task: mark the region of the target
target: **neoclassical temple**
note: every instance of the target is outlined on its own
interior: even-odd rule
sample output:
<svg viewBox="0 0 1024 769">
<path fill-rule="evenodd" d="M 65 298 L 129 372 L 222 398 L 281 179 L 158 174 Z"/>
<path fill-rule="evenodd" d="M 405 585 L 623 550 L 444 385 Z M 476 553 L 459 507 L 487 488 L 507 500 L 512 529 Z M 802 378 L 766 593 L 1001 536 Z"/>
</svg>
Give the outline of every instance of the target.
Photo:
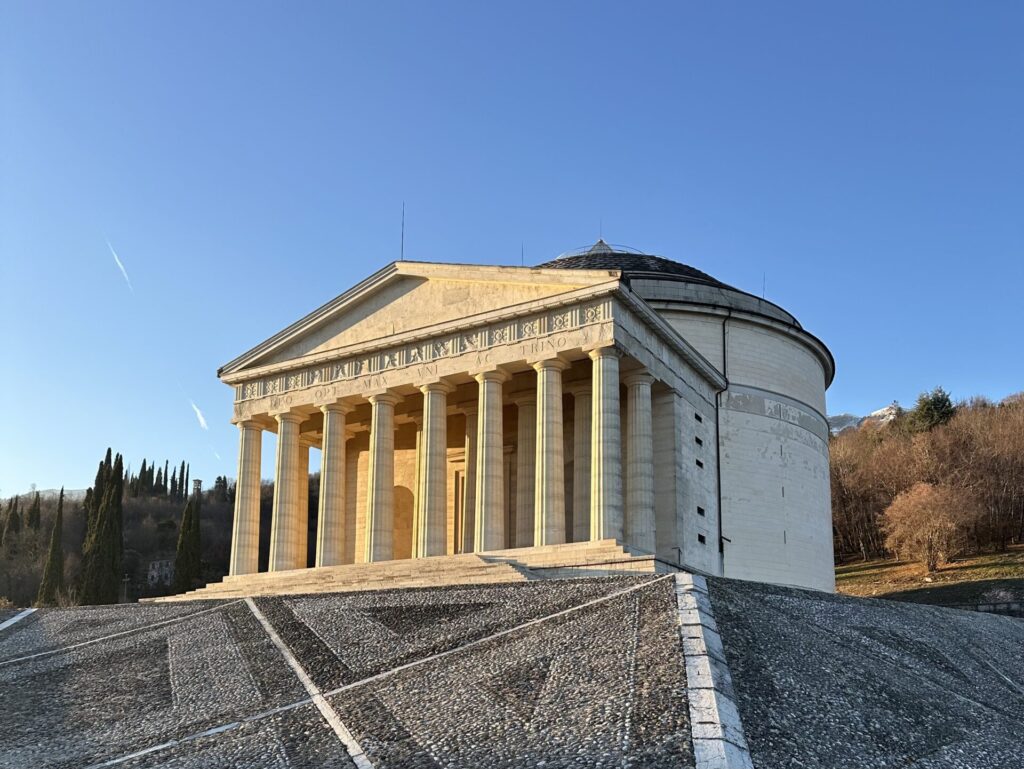
<svg viewBox="0 0 1024 769">
<path fill-rule="evenodd" d="M 685 265 L 600 242 L 536 267 L 488 266 L 400 261 L 390 265 L 223 367 L 218 376 L 235 389 L 234 422 L 241 431 L 230 574 L 251 574 L 259 570 L 261 466 L 265 433 L 275 433 L 275 477 L 268 569 L 274 571 L 612 539 L 671 564 L 702 572 L 833 590 L 825 391 L 835 371 L 830 352 L 786 311 Z M 319 510 L 308 510 L 310 449 L 319 453 Z"/>
</svg>

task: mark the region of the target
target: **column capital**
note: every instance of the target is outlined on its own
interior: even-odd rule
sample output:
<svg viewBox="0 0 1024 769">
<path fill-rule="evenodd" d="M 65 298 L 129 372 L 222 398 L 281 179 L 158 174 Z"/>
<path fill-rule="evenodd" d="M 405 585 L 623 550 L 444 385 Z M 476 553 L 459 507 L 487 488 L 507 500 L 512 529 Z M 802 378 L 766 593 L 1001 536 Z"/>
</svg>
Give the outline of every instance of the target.
<svg viewBox="0 0 1024 769">
<path fill-rule="evenodd" d="M 419 390 L 425 395 L 431 392 L 438 392 L 446 394 L 450 394 L 456 390 L 455 386 L 448 382 L 443 380 L 439 380 L 434 382 L 430 382 L 419 386 Z"/>
<path fill-rule="evenodd" d="M 592 385 L 590 381 L 582 381 L 578 382 L 572 382 L 563 385 L 563 391 L 575 397 L 592 394 Z"/>
<path fill-rule="evenodd" d="M 303 415 L 290 411 L 271 413 L 279 425 L 285 423 L 299 424 L 303 421 L 304 417 Z"/>
<path fill-rule="evenodd" d="M 622 383 L 629 387 L 644 385 L 651 386 L 656 379 L 644 369 L 624 373 L 621 378 Z"/>
<path fill-rule="evenodd" d="M 509 380 L 511 376 L 508 372 L 502 369 L 493 369 L 474 373 L 473 376 L 478 383 L 491 382 L 503 383 Z"/>
<path fill-rule="evenodd" d="M 396 405 L 402 401 L 401 396 L 391 390 L 373 393 L 367 396 L 368 401 L 373 405 L 380 403 L 388 404 L 393 406 Z"/>
<path fill-rule="evenodd" d="M 613 345 L 586 347 L 582 348 L 592 360 L 597 360 L 601 358 L 610 358 L 608 357 L 622 358 L 622 353 Z"/>
<path fill-rule="evenodd" d="M 326 415 L 328 412 L 344 414 L 346 415 L 352 412 L 354 408 L 352 404 L 342 401 L 336 401 L 320 405 L 320 411 Z"/>
<path fill-rule="evenodd" d="M 468 405 L 461 405 L 454 407 L 455 411 L 469 417 L 478 415 L 478 407 L 476 403 L 473 403 Z"/>
<path fill-rule="evenodd" d="M 514 393 L 509 397 L 509 401 L 519 407 L 531 405 L 536 405 L 537 399 L 535 389 L 527 392 Z"/>
<path fill-rule="evenodd" d="M 545 369 L 549 369 L 563 371 L 567 370 L 571 366 L 568 362 L 558 357 L 554 357 L 531 361 L 531 366 L 538 372 Z"/>
<path fill-rule="evenodd" d="M 241 430 L 249 429 L 260 430 L 265 429 L 263 424 L 256 420 L 250 419 L 246 419 L 236 422 L 237 427 Z"/>
</svg>

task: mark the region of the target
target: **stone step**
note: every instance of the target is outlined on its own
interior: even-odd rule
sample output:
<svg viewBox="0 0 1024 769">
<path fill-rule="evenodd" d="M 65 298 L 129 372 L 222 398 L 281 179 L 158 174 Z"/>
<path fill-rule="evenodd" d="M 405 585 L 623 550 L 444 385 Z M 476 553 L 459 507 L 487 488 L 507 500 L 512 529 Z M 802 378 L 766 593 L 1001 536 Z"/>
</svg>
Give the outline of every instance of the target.
<svg viewBox="0 0 1024 769">
<path fill-rule="evenodd" d="M 222 599 L 258 595 L 288 595 L 322 592 L 338 592 L 516 582 L 538 579 L 552 579 L 656 572 L 660 567 L 652 555 L 629 551 L 614 539 L 588 542 L 429 557 L 420 559 L 406 559 L 233 576 L 183 595 L 144 600 L 158 602 L 181 600 Z"/>
</svg>

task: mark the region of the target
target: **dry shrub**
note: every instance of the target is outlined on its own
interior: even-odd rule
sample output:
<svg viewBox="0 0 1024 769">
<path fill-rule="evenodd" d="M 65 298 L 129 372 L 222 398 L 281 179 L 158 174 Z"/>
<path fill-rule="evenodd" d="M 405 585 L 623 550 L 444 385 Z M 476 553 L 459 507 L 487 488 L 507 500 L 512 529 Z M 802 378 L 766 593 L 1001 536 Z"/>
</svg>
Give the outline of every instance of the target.
<svg viewBox="0 0 1024 769">
<path fill-rule="evenodd" d="M 904 558 L 924 562 L 929 572 L 933 572 L 942 564 L 964 551 L 968 543 L 968 534 L 980 517 L 980 508 L 970 494 L 955 487 L 925 483 L 918 483 L 897 496 L 883 514 L 883 528 L 886 534 L 886 546 Z"/>
</svg>

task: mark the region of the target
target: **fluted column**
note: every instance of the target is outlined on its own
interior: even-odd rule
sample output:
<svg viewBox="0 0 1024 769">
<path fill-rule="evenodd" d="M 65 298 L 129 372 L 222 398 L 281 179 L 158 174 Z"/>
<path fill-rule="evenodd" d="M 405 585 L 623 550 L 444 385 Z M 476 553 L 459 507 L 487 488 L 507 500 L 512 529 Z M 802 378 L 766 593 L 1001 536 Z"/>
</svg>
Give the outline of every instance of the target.
<svg viewBox="0 0 1024 769">
<path fill-rule="evenodd" d="M 622 540 L 623 534 L 622 472 L 620 447 L 619 356 L 613 347 L 601 347 L 588 352 L 593 362 L 592 379 L 591 469 L 590 492 L 591 517 L 590 538 L 594 540 L 612 538 Z"/>
<path fill-rule="evenodd" d="M 254 573 L 258 570 L 261 456 L 262 440 L 262 425 L 253 421 L 239 422 L 239 445 L 238 468 L 229 572 L 232 576 Z"/>
<path fill-rule="evenodd" d="M 455 389 L 447 382 L 435 382 L 420 387 L 424 397 L 423 418 L 423 430 L 419 445 L 419 492 L 417 496 L 417 512 L 415 517 L 417 528 L 415 557 L 426 557 L 446 554 L 447 548 L 447 395 Z"/>
<path fill-rule="evenodd" d="M 422 458 L 421 444 L 423 433 L 423 420 L 422 415 L 412 418 L 415 426 L 414 457 L 414 481 L 411 489 L 413 496 L 413 516 L 411 537 L 412 541 L 410 557 L 415 558 L 420 550 L 419 538 L 420 532 L 420 510 L 421 490 Z"/>
<path fill-rule="evenodd" d="M 478 449 L 476 473 L 476 514 L 475 551 L 479 552 L 505 548 L 505 540 L 503 450 L 503 384 L 509 377 L 504 371 L 496 370 L 477 374 L 475 378 L 479 384 Z"/>
<path fill-rule="evenodd" d="M 301 415 L 290 413 L 277 414 L 278 434 L 275 468 L 275 477 L 269 561 L 269 571 L 278 571 L 299 568 L 296 562 L 298 527 L 298 468 L 300 459 L 299 428 L 302 419 Z"/>
<path fill-rule="evenodd" d="M 565 506 L 564 449 L 562 393 L 562 372 L 568 368 L 568 363 L 559 359 L 537 361 L 533 365 L 537 373 L 537 415 L 535 462 L 535 523 L 533 544 L 539 546 L 565 543 Z"/>
<path fill-rule="evenodd" d="M 467 407 L 465 411 L 465 446 L 464 493 L 461 528 L 462 535 L 461 552 L 468 553 L 474 551 L 476 522 L 476 475 L 478 430 L 477 407 Z"/>
<path fill-rule="evenodd" d="M 519 394 L 511 400 L 517 405 L 518 426 L 517 431 L 516 463 L 515 532 L 514 547 L 529 547 L 534 544 L 535 510 L 535 480 L 537 443 L 536 438 L 537 421 L 536 410 L 537 397 L 535 392 Z"/>
<path fill-rule="evenodd" d="M 394 475 L 394 408 L 400 401 L 399 397 L 391 393 L 380 393 L 369 396 L 372 410 L 367 481 L 367 508 L 365 526 L 365 562 L 389 560 L 393 557 Z"/>
<path fill-rule="evenodd" d="M 574 399 L 574 416 L 573 513 L 573 523 L 572 542 L 584 542 L 590 540 L 590 480 L 591 458 L 591 434 L 592 408 L 590 383 L 579 383 L 569 389 Z"/>
<path fill-rule="evenodd" d="M 346 550 L 345 502 L 346 488 L 346 417 L 352 406 L 340 403 L 332 403 L 321 407 L 324 416 L 319 495 L 319 500 L 315 565 L 319 567 L 343 564 Z"/>
<path fill-rule="evenodd" d="M 651 389 L 654 379 L 644 371 L 627 374 L 623 379 L 627 389 L 627 421 L 629 432 L 627 443 L 627 497 L 625 507 L 625 538 L 627 543 L 642 550 L 653 553 L 655 549 L 655 530 L 652 409 Z"/>
<path fill-rule="evenodd" d="M 308 568 L 309 497 L 309 452 L 310 444 L 300 438 L 299 457 L 296 480 L 297 513 L 296 520 L 297 533 L 296 538 L 296 548 L 294 558 L 295 568 Z"/>
</svg>

